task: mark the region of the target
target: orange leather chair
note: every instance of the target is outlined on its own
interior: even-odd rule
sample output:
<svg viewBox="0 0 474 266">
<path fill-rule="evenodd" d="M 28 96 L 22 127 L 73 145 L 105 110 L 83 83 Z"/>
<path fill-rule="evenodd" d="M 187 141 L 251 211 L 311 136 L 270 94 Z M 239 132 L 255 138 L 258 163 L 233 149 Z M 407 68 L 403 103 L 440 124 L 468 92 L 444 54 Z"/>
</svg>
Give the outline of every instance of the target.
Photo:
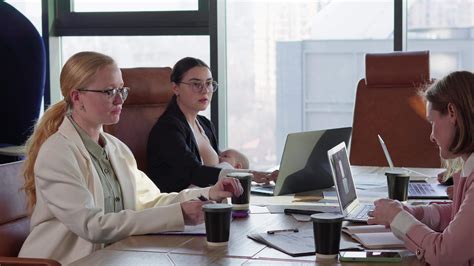
<svg viewBox="0 0 474 266">
<path fill-rule="evenodd" d="M 26 195 L 22 189 L 25 180 L 21 174 L 23 165 L 23 161 L 17 162 L 9 163 L 0 165 L 0 265 L 61 265 L 56 261 L 47 259 L 25 258 L 18 258 L 17 256 L 24 241 L 29 233 L 29 218 L 26 206 Z"/>
<path fill-rule="evenodd" d="M 125 87 L 130 87 L 130 93 L 123 105 L 120 121 L 114 125 L 104 126 L 104 131 L 113 135 L 125 143 L 131 150 L 134 155 L 140 170 L 147 172 L 146 151 L 149 132 L 158 119 L 165 110 L 173 95 L 170 78 L 171 68 L 167 67 L 161 68 L 127 68 L 121 69 Z"/>
<path fill-rule="evenodd" d="M 358 83 L 355 102 L 352 137 L 350 151 L 350 160 L 352 165 L 383 166 L 388 165 L 378 140 L 377 134 L 381 135 L 387 146 L 395 166 L 404 167 L 441 167 L 441 162 L 437 146 L 430 141 L 431 125 L 427 122 L 425 103 L 417 94 L 421 86 L 425 86 L 430 82 L 429 65 L 429 51 L 419 52 L 396 52 L 384 54 L 366 54 L 366 77 Z"/>
</svg>

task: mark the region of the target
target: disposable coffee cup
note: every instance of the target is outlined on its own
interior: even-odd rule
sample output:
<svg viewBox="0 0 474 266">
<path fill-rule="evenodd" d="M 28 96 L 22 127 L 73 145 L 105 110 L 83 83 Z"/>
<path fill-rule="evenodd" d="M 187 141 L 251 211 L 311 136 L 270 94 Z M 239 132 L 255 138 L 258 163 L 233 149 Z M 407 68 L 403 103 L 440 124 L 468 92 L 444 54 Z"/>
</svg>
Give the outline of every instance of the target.
<svg viewBox="0 0 474 266">
<path fill-rule="evenodd" d="M 344 216 L 339 214 L 327 213 L 319 213 L 311 215 L 311 219 L 313 223 L 313 228 L 314 238 L 316 250 L 316 258 L 319 260 L 328 260 L 337 258 L 339 251 L 340 242 L 341 236 L 341 231 L 342 223 Z"/>
<path fill-rule="evenodd" d="M 205 217 L 205 223 L 207 242 L 208 246 L 223 246 L 228 244 L 230 231 L 231 214 L 232 210 L 232 205 L 228 204 L 206 204 L 202 206 Z"/>
<path fill-rule="evenodd" d="M 231 202 L 234 210 L 249 210 L 249 206 L 250 194 L 251 183 L 253 176 L 251 173 L 237 172 L 233 172 L 226 175 L 229 177 L 232 177 L 238 179 L 243 189 L 243 193 L 240 196 L 236 197 L 235 196 L 231 198 Z"/>
<path fill-rule="evenodd" d="M 408 197 L 408 186 L 410 177 L 408 173 L 403 171 L 386 171 L 385 174 L 387 178 L 388 194 L 389 198 L 392 199 L 400 201 L 407 201 Z"/>
</svg>

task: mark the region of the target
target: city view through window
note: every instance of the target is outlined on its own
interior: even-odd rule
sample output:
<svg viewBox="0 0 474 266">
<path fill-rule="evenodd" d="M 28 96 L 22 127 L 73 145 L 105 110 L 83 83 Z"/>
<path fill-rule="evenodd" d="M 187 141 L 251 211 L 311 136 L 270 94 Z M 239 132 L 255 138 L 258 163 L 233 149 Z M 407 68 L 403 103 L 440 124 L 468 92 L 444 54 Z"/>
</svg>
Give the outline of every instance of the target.
<svg viewBox="0 0 474 266">
<path fill-rule="evenodd" d="M 346 126 L 351 126 L 356 83 L 365 76 L 364 55 L 368 53 L 393 52 L 394 5 L 392 0 L 291 0 L 283 1 L 261 0 L 227 0 L 226 5 L 226 26 L 227 66 L 219 66 L 222 70 L 226 67 L 227 87 L 220 86 L 218 90 L 227 90 L 227 111 L 228 128 L 219 128 L 226 132 L 228 137 L 227 146 L 241 150 L 249 157 L 252 168 L 263 170 L 273 167 L 279 163 L 286 135 L 291 132 L 304 131 Z M 407 0 L 407 51 L 430 50 L 431 78 L 439 78 L 452 71 L 460 69 L 474 71 L 474 0 Z M 62 37 L 61 51 L 63 62 L 76 52 L 87 50 L 103 52 L 115 58 L 121 67 L 171 66 L 179 59 L 186 56 L 198 57 L 209 63 L 209 36 L 85 36 L 81 37 Z M 41 0 L 6 0 L 29 18 L 41 33 Z M 154 6 L 153 10 L 178 10 L 195 9 L 196 0 L 165 1 L 174 5 L 161 8 Z M 95 1 L 82 1 L 84 8 L 90 11 Z M 126 10 L 126 6 L 121 7 L 121 2 L 115 2 L 115 10 Z M 136 1 L 134 10 L 147 10 Z M 51 88 L 54 95 L 60 88 Z M 209 108 L 203 114 L 209 117 Z M 147 5 L 157 2 L 143 1 Z"/>
<path fill-rule="evenodd" d="M 351 126 L 356 83 L 365 76 L 364 53 L 393 52 L 393 1 L 361 1 L 339 0 L 313 1 L 227 1 L 227 17 L 228 146 L 240 150 L 248 155 L 253 168 L 265 170 L 279 163 L 287 133 L 336 127 Z M 474 70 L 474 0 L 443 1 L 437 0 L 410 0 L 407 8 L 408 50 L 430 50 L 431 77 L 437 78 L 457 69 Z"/>
</svg>

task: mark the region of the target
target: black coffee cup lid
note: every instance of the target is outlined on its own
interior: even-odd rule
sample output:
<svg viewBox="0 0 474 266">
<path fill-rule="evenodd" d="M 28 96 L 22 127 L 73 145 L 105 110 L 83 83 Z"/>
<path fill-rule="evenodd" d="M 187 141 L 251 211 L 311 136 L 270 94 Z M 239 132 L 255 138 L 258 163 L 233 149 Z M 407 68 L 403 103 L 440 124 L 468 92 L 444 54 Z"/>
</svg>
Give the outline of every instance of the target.
<svg viewBox="0 0 474 266">
<path fill-rule="evenodd" d="M 389 170 L 385 171 L 385 175 L 390 175 L 405 176 L 409 176 L 409 175 L 408 171 L 403 170 L 399 170 L 393 169 L 394 170 Z"/>
<path fill-rule="evenodd" d="M 343 220 L 344 218 L 344 216 L 340 214 L 330 213 L 319 213 L 311 215 L 311 220 L 316 222 L 323 223 L 328 223 L 339 222 Z"/>
<path fill-rule="evenodd" d="M 232 209 L 232 205 L 230 204 L 224 204 L 218 203 L 216 204 L 206 204 L 202 206 L 203 211 L 208 212 L 220 212 L 231 211 Z"/>
<path fill-rule="evenodd" d="M 250 176 L 252 176 L 252 174 L 247 172 L 229 172 L 231 173 L 227 173 L 228 178 L 229 177 L 240 178 Z"/>
</svg>

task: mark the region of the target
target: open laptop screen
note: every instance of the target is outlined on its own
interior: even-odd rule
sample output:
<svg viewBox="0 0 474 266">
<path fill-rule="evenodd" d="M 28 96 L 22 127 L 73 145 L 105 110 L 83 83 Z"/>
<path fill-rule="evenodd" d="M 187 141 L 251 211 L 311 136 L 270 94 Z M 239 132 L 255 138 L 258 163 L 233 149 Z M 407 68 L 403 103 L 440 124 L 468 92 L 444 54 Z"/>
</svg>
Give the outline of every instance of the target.
<svg viewBox="0 0 474 266">
<path fill-rule="evenodd" d="M 349 161 L 345 144 L 341 143 L 329 151 L 328 152 L 329 158 L 331 165 L 334 177 L 336 184 L 336 188 L 338 195 L 340 203 L 343 209 L 345 209 L 357 198 Z"/>
<path fill-rule="evenodd" d="M 351 131 L 351 127 L 340 128 L 294 133 L 288 134 L 281 161 L 279 173 L 275 188 L 274 195 L 278 195 L 294 193 L 326 188 L 333 186 L 333 179 L 331 175 L 331 169 L 328 161 L 327 150 L 342 142 L 349 142 Z"/>
</svg>

